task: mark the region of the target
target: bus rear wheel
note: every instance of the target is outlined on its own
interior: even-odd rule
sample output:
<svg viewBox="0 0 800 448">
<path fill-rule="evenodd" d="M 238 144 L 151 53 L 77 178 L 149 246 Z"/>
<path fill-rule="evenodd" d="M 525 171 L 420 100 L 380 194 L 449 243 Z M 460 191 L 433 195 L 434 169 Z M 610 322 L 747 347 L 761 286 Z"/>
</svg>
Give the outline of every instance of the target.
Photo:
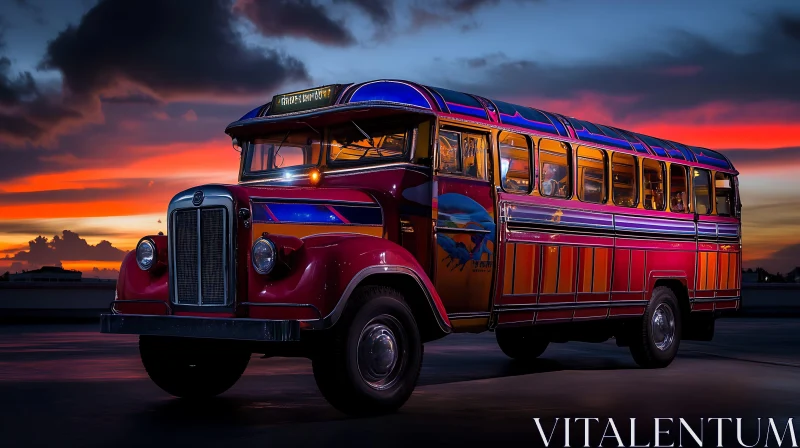
<svg viewBox="0 0 800 448">
<path fill-rule="evenodd" d="M 164 391 L 179 398 L 196 399 L 209 398 L 225 392 L 237 382 L 245 370 L 249 362 L 252 353 L 212 342 L 202 342 L 186 339 L 148 336 L 142 335 L 139 340 L 140 356 L 145 369 L 153 382 Z"/>
<path fill-rule="evenodd" d="M 344 314 L 333 328 L 329 339 L 321 344 L 311 362 L 315 380 L 321 393 L 333 407 L 349 415 L 379 415 L 393 412 L 400 408 L 410 397 L 417 383 L 422 363 L 423 347 L 416 322 L 412 313 L 399 292 L 392 288 L 377 286 L 368 286 L 356 290 Z"/>
<path fill-rule="evenodd" d="M 679 348 L 681 333 L 681 316 L 676 296 L 670 288 L 661 286 L 654 289 L 652 296 L 641 322 L 635 327 L 630 338 L 630 350 L 634 360 L 638 365 L 644 368 L 660 368 L 667 367 L 674 359 Z"/>
<path fill-rule="evenodd" d="M 544 337 L 532 328 L 509 328 L 495 330 L 496 338 L 499 346 L 505 355 L 513 359 L 523 361 L 529 361 L 537 358 L 542 355 L 549 345 L 549 340 Z"/>
</svg>

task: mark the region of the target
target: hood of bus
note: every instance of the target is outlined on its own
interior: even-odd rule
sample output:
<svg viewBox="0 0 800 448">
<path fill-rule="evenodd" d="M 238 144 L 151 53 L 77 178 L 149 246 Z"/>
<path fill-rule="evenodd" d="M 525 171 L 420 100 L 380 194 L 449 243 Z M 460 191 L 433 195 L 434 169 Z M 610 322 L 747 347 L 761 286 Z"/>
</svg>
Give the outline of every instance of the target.
<svg viewBox="0 0 800 448">
<path fill-rule="evenodd" d="M 222 185 L 213 184 L 194 187 L 178 193 L 171 201 L 169 215 L 175 210 L 189 208 L 222 207 L 228 209 L 229 229 L 238 237 L 239 243 L 244 243 L 245 238 L 252 243 L 264 233 L 287 235 L 301 238 L 312 235 L 335 233 L 354 233 L 381 237 L 385 236 L 383 208 L 374 195 L 362 189 L 346 188 L 318 188 L 310 186 L 268 186 Z"/>
</svg>

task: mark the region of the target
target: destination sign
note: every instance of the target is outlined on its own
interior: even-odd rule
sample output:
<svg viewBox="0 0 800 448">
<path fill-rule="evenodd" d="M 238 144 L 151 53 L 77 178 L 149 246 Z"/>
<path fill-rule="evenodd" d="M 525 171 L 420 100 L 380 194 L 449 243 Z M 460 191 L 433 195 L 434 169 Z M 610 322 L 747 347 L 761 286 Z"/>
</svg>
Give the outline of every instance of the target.
<svg viewBox="0 0 800 448">
<path fill-rule="evenodd" d="M 330 106 L 335 99 L 336 85 L 330 85 L 317 88 L 301 91 L 277 95 L 273 98 L 270 115 L 280 114 L 300 111 L 322 107 Z"/>
</svg>

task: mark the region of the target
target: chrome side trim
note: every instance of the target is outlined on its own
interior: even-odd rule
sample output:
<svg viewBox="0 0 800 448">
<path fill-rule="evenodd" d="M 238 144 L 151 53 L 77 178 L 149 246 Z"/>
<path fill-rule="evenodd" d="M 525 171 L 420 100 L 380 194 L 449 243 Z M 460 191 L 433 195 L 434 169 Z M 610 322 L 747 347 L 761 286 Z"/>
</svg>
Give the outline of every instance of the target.
<svg viewBox="0 0 800 448">
<path fill-rule="evenodd" d="M 433 313 L 440 328 L 446 335 L 452 332 L 452 328 L 444 322 L 443 318 L 437 310 L 432 296 L 416 272 L 409 268 L 404 266 L 391 265 L 367 266 L 360 271 L 351 279 L 338 302 L 332 311 L 323 320 L 323 327 L 328 328 L 332 326 L 338 321 L 342 314 L 352 293 L 362 280 L 373 274 L 385 274 L 406 275 L 412 277 L 424 292 L 432 313 Z"/>
<path fill-rule="evenodd" d="M 613 308 L 631 306 L 646 306 L 650 302 L 646 300 L 638 300 L 634 301 L 619 301 L 615 302 L 607 301 L 581 302 L 545 304 L 515 305 L 499 305 L 494 308 L 496 312 L 538 311 L 560 310 L 609 307 Z"/>
<path fill-rule="evenodd" d="M 695 298 L 689 299 L 690 303 L 709 303 L 727 301 L 737 301 L 741 300 L 741 296 L 724 296 L 726 297 L 703 298 Z"/>
<path fill-rule="evenodd" d="M 470 319 L 483 318 L 487 318 L 491 317 L 491 312 L 466 312 L 464 313 L 456 313 L 448 314 L 448 318 L 451 320 Z"/>
</svg>

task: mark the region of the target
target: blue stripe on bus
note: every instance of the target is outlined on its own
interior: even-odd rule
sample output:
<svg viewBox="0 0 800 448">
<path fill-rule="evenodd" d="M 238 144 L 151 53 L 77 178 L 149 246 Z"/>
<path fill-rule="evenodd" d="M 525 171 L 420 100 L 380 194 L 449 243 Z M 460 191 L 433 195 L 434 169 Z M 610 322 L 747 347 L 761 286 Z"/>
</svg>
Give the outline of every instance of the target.
<svg viewBox="0 0 800 448">
<path fill-rule="evenodd" d="M 316 223 L 339 224 L 344 223 L 335 214 L 324 205 L 318 204 L 286 203 L 270 203 L 267 205 L 279 222 L 298 223 Z"/>
<path fill-rule="evenodd" d="M 382 216 L 381 209 L 377 207 L 345 206 L 341 205 L 332 206 L 338 213 L 352 224 L 377 225 L 382 224 Z"/>
</svg>

